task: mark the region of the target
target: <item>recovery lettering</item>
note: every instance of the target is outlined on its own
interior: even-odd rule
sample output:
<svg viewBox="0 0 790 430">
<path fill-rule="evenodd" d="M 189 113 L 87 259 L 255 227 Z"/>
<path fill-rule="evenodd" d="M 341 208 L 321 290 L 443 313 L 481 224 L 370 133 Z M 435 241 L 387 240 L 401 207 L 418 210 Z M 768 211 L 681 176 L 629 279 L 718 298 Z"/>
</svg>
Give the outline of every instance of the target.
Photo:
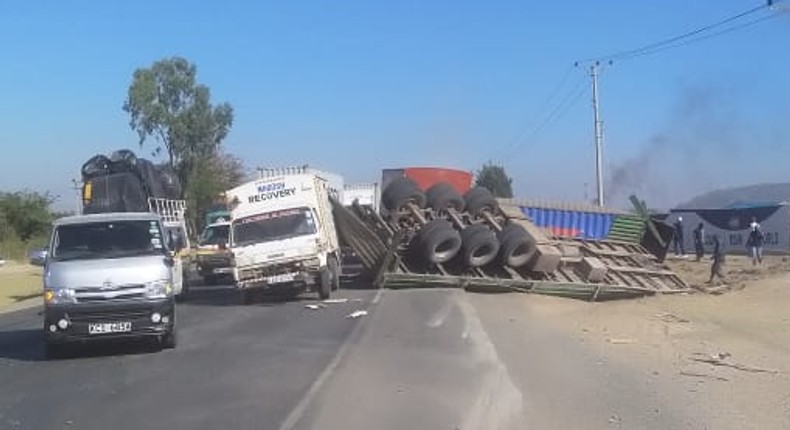
<svg viewBox="0 0 790 430">
<path fill-rule="evenodd" d="M 288 189 L 282 189 L 277 191 L 273 191 L 265 192 L 248 197 L 249 203 L 259 203 L 268 200 L 286 197 L 292 196 L 295 194 L 296 188 L 290 188 Z"/>
</svg>

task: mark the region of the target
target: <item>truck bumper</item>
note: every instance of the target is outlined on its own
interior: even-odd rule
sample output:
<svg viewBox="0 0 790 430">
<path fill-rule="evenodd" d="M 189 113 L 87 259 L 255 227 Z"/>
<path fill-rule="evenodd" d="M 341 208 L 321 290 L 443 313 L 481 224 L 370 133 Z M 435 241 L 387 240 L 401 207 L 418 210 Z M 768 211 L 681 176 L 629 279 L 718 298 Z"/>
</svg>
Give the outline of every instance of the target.
<svg viewBox="0 0 790 430">
<path fill-rule="evenodd" d="M 45 306 L 44 315 L 44 329 L 46 341 L 52 343 L 83 342 L 124 338 L 151 337 L 159 337 L 172 331 L 175 326 L 175 310 L 174 299 L 171 297 L 163 300 L 107 303 L 73 304 L 50 306 Z M 112 324 L 116 327 L 126 327 L 128 323 L 130 328 L 121 332 L 111 332 L 91 333 L 89 327 L 96 324 L 105 325 Z"/>
</svg>

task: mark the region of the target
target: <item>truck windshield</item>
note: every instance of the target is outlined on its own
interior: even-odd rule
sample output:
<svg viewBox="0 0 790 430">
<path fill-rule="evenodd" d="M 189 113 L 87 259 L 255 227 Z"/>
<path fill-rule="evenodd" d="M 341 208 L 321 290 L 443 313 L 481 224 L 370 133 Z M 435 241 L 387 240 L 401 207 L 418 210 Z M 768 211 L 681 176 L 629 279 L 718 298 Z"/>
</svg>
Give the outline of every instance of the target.
<svg viewBox="0 0 790 430">
<path fill-rule="evenodd" d="M 55 231 L 51 258 L 55 261 L 63 261 L 83 259 L 123 258 L 121 257 L 152 255 L 166 255 L 166 250 L 158 221 L 143 221 L 127 221 L 95 222 L 83 224 L 60 225 Z"/>
<path fill-rule="evenodd" d="M 301 208 L 278 211 L 255 215 L 240 219 L 233 222 L 233 246 L 243 246 L 258 243 L 291 238 L 304 235 L 314 234 L 316 230 L 315 220 L 309 208 Z"/>
<path fill-rule="evenodd" d="M 217 225 L 206 227 L 201 238 L 200 245 L 219 245 L 223 243 L 227 243 L 229 235 L 229 225 Z"/>
</svg>

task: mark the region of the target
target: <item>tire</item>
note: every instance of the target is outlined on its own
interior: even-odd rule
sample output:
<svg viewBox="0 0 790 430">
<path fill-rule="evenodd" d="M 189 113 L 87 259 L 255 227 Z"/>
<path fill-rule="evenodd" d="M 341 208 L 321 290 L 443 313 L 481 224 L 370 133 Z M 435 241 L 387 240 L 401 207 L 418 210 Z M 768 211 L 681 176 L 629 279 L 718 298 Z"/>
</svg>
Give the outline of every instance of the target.
<svg viewBox="0 0 790 430">
<path fill-rule="evenodd" d="M 382 202 L 387 209 L 394 212 L 399 210 L 407 204 L 412 203 L 421 208 L 425 206 L 426 197 L 424 192 L 420 189 L 414 181 L 406 177 L 402 177 L 396 179 L 387 186 L 382 195 Z"/>
<path fill-rule="evenodd" d="M 331 290 L 336 291 L 340 289 L 341 266 L 339 264 L 336 258 L 330 256 L 327 263 L 331 276 Z"/>
<path fill-rule="evenodd" d="M 499 207 L 496 199 L 487 188 L 477 186 L 471 189 L 465 193 L 464 198 L 466 205 L 466 209 L 475 216 L 480 216 L 485 211 L 493 212 Z"/>
<path fill-rule="evenodd" d="M 216 276 L 212 274 L 213 275 L 207 275 L 203 276 L 203 281 L 205 285 L 215 285 L 217 282 L 217 278 Z"/>
<path fill-rule="evenodd" d="M 428 262 L 436 264 L 448 262 L 457 255 L 461 248 L 462 242 L 460 234 L 453 228 L 449 222 L 443 219 L 438 219 L 430 222 L 424 226 L 413 240 L 413 251 Z"/>
<path fill-rule="evenodd" d="M 498 254 L 500 244 L 495 235 L 487 226 L 478 224 L 469 226 L 460 233 L 463 241 L 462 252 L 463 265 L 470 267 L 480 267 L 489 263 L 495 259 Z"/>
<path fill-rule="evenodd" d="M 177 334 L 176 329 L 174 325 L 169 332 L 164 335 L 160 338 L 160 347 L 163 349 L 174 349 L 177 345 Z"/>
<path fill-rule="evenodd" d="M 465 202 L 460 193 L 451 185 L 445 182 L 440 182 L 429 188 L 426 192 L 427 205 L 437 211 L 444 211 L 450 208 L 454 209 L 459 212 L 464 210 Z"/>
<path fill-rule="evenodd" d="M 323 268 L 320 272 L 319 278 L 318 293 L 320 299 L 323 300 L 330 298 L 331 292 L 331 282 L 332 284 L 331 274 L 328 268 Z"/>
<path fill-rule="evenodd" d="M 242 291 L 241 289 L 241 301 L 243 305 L 249 305 L 253 303 L 254 301 L 254 295 L 251 291 L 247 289 L 243 289 Z"/>
<path fill-rule="evenodd" d="M 63 358 L 67 355 L 68 350 L 67 345 L 49 342 L 45 342 L 44 349 L 45 357 L 47 360 L 51 360 Z"/>
<path fill-rule="evenodd" d="M 536 250 L 536 245 L 524 228 L 517 224 L 508 223 L 498 235 L 498 239 L 501 245 L 500 250 L 499 257 L 501 264 L 516 268 L 525 265 L 534 257 Z"/>
</svg>

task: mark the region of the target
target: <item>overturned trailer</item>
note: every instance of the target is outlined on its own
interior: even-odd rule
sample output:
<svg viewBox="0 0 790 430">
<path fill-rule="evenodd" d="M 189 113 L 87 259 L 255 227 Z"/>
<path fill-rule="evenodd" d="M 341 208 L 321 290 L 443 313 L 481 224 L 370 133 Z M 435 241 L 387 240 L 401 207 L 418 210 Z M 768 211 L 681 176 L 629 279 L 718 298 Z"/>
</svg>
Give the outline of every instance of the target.
<svg viewBox="0 0 790 430">
<path fill-rule="evenodd" d="M 636 241 L 592 240 L 552 236 L 532 223 L 519 206 L 510 202 L 497 200 L 484 188 L 472 188 L 463 194 L 451 184 L 440 182 L 423 191 L 407 176 L 392 181 L 382 193 L 383 214 L 363 205 L 344 207 L 340 201 L 333 201 L 336 224 L 343 241 L 354 249 L 363 265 L 372 274 L 375 286 L 389 288 L 458 287 L 472 290 L 529 292 L 596 300 L 641 296 L 659 293 L 676 293 L 689 291 L 688 285 Z"/>
</svg>

